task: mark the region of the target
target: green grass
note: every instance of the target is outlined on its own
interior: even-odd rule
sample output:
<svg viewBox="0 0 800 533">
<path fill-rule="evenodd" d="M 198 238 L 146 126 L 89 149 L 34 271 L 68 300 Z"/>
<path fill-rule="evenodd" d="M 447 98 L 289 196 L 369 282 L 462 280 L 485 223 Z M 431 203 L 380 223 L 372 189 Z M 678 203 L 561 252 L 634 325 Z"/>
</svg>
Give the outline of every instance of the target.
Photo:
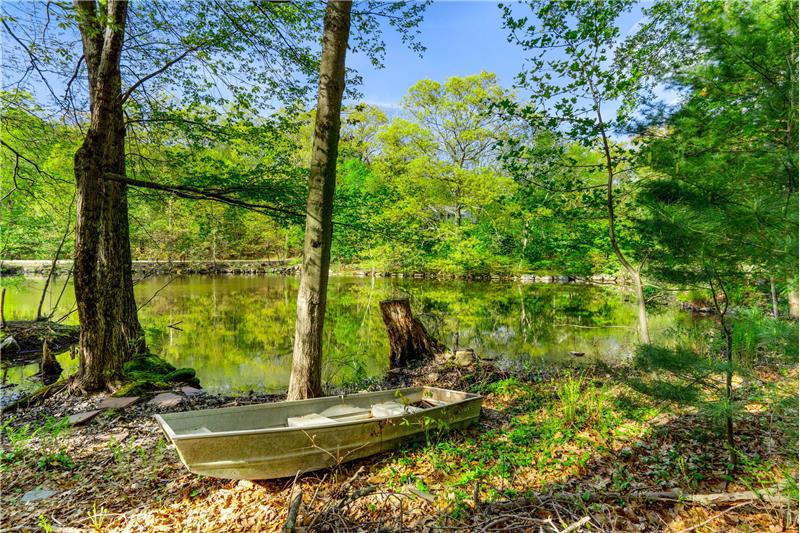
<svg viewBox="0 0 800 533">
<path fill-rule="evenodd" d="M 531 384 L 512 378 L 476 387 L 475 391 L 491 397 L 499 411 L 510 416 L 504 427 L 463 432 L 462 434 L 404 450 L 398 459 L 390 461 L 383 470 L 392 485 L 401 486 L 408 482 L 435 483 L 457 497 L 461 490 L 471 494 L 470 488 L 479 483 L 485 488 L 488 499 L 506 497 L 548 482 L 561 480 L 584 469 L 596 453 L 609 450 L 614 442 L 638 438 L 646 430 L 645 421 L 657 411 L 642 408 L 630 409 L 630 403 L 619 401 L 609 385 L 595 382 L 585 373 L 564 376 L 553 382 Z"/>
</svg>

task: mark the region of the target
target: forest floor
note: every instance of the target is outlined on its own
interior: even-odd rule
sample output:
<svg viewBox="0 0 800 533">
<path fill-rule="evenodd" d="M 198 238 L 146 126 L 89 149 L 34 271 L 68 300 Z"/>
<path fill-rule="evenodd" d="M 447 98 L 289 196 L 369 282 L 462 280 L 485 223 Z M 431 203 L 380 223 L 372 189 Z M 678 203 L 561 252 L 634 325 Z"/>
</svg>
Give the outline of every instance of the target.
<svg viewBox="0 0 800 533">
<path fill-rule="evenodd" d="M 40 406 L 21 410 L 5 420 L 0 475 L 1 531 L 278 531 L 284 526 L 293 494 L 302 493 L 296 531 L 637 531 L 797 531 L 797 367 L 762 368 L 736 392 L 749 400 L 735 421 L 739 462 L 732 475 L 727 473 L 728 454 L 714 422 L 689 409 L 654 402 L 604 370 L 511 375 L 482 362 L 471 367 L 431 366 L 390 376 L 384 386 L 418 383 L 471 390 L 485 396 L 480 424 L 467 430 L 431 436 L 424 443 L 293 479 L 251 482 L 207 478 L 187 472 L 151 416 L 160 410 L 143 401 L 127 409 L 106 411 L 85 426 L 68 428 L 63 417 L 95 407 L 103 397 L 52 397 Z M 279 396 L 224 397 L 194 394 L 168 410 L 175 411 L 280 400 Z M 684 494 L 727 494 L 726 498 L 700 504 Z M 765 499 L 737 499 L 744 490 L 768 495 Z"/>
</svg>

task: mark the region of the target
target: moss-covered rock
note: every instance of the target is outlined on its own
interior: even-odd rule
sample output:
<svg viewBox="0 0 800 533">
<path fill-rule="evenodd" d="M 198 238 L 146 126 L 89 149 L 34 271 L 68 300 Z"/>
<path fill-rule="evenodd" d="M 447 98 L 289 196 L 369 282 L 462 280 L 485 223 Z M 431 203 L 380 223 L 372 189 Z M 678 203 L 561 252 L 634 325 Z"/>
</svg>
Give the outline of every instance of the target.
<svg viewBox="0 0 800 533">
<path fill-rule="evenodd" d="M 162 390 L 171 388 L 178 384 L 187 384 L 193 386 L 200 386 L 194 370 L 190 368 L 177 369 L 172 365 L 160 357 L 154 354 L 140 354 L 124 364 L 123 369 L 126 381 L 113 395 L 118 397 L 131 396 L 140 396 L 156 390 Z"/>
<path fill-rule="evenodd" d="M 198 381 L 196 377 L 196 373 L 194 369 L 190 368 L 181 368 L 169 373 L 166 377 L 166 381 L 177 382 L 194 382 Z"/>
<path fill-rule="evenodd" d="M 124 364 L 123 368 L 125 376 L 134 379 L 146 379 L 163 377 L 175 371 L 175 367 L 155 354 L 140 354 Z"/>
</svg>

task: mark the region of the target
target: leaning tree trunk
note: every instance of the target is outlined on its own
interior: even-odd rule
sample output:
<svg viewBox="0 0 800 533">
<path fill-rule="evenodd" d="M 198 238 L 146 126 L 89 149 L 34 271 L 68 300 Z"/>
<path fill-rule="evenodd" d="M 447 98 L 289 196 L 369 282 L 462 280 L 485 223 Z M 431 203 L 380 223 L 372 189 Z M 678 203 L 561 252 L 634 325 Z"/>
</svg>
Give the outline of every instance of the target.
<svg viewBox="0 0 800 533">
<path fill-rule="evenodd" d="M 345 80 L 345 57 L 349 38 L 351 2 L 330 0 L 327 5 L 325 16 L 316 120 L 312 148 L 303 260 L 300 285 L 297 300 L 297 315 L 292 368 L 287 399 L 300 399 L 320 396 L 322 392 L 321 379 L 322 339 L 333 224 L 332 217 L 338 150 L 341 105 Z"/>
<path fill-rule="evenodd" d="M 108 0 L 106 14 L 99 13 L 94 0 L 75 2 L 89 79 L 90 107 L 90 123 L 82 144 L 75 156 L 76 192 L 77 196 L 75 254 L 73 271 L 77 308 L 81 326 L 79 371 L 75 383 L 76 387 L 85 390 L 98 390 L 110 387 L 122 377 L 123 365 L 136 351 L 144 350 L 142 331 L 137 318 L 132 283 L 126 188 L 124 184 L 105 179 L 106 175 L 125 175 L 125 128 L 122 110 L 120 60 L 128 3 L 118 0 Z"/>
<path fill-rule="evenodd" d="M 391 300 L 381 301 L 380 306 L 384 322 L 386 326 L 390 345 L 390 368 L 399 368 L 406 367 L 409 363 L 425 360 L 445 351 L 445 347 L 427 333 L 426 329 L 419 319 L 413 317 L 408 299 Z"/>
<path fill-rule="evenodd" d="M 605 132 L 605 128 L 600 111 L 598 106 L 597 112 L 606 163 L 607 178 L 606 191 L 606 200 L 609 240 L 613 251 L 618 260 L 633 281 L 637 300 L 638 322 L 638 329 L 639 341 L 644 344 L 649 344 L 651 340 L 649 332 L 644 287 L 640 271 L 632 266 L 620 249 L 616 234 L 616 215 L 614 205 L 614 169 L 609 142 Z"/>
</svg>

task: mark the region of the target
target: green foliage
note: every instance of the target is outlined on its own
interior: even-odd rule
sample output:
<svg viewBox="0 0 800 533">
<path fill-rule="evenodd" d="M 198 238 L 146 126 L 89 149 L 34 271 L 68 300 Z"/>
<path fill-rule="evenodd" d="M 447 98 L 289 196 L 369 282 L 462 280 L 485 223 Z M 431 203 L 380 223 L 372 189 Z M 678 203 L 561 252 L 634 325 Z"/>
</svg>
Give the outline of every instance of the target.
<svg viewBox="0 0 800 533">
<path fill-rule="evenodd" d="M 41 426 L 34 427 L 30 424 L 26 424 L 15 427 L 13 417 L 5 420 L 0 427 L 0 432 L 2 439 L 9 449 L 4 449 L 0 460 L 3 470 L 18 463 L 31 461 L 38 470 L 71 470 L 75 468 L 74 462 L 59 439 L 71 429 L 66 417 L 58 419 L 49 416 Z M 39 441 L 35 453 L 30 443 L 34 440 Z"/>
</svg>

